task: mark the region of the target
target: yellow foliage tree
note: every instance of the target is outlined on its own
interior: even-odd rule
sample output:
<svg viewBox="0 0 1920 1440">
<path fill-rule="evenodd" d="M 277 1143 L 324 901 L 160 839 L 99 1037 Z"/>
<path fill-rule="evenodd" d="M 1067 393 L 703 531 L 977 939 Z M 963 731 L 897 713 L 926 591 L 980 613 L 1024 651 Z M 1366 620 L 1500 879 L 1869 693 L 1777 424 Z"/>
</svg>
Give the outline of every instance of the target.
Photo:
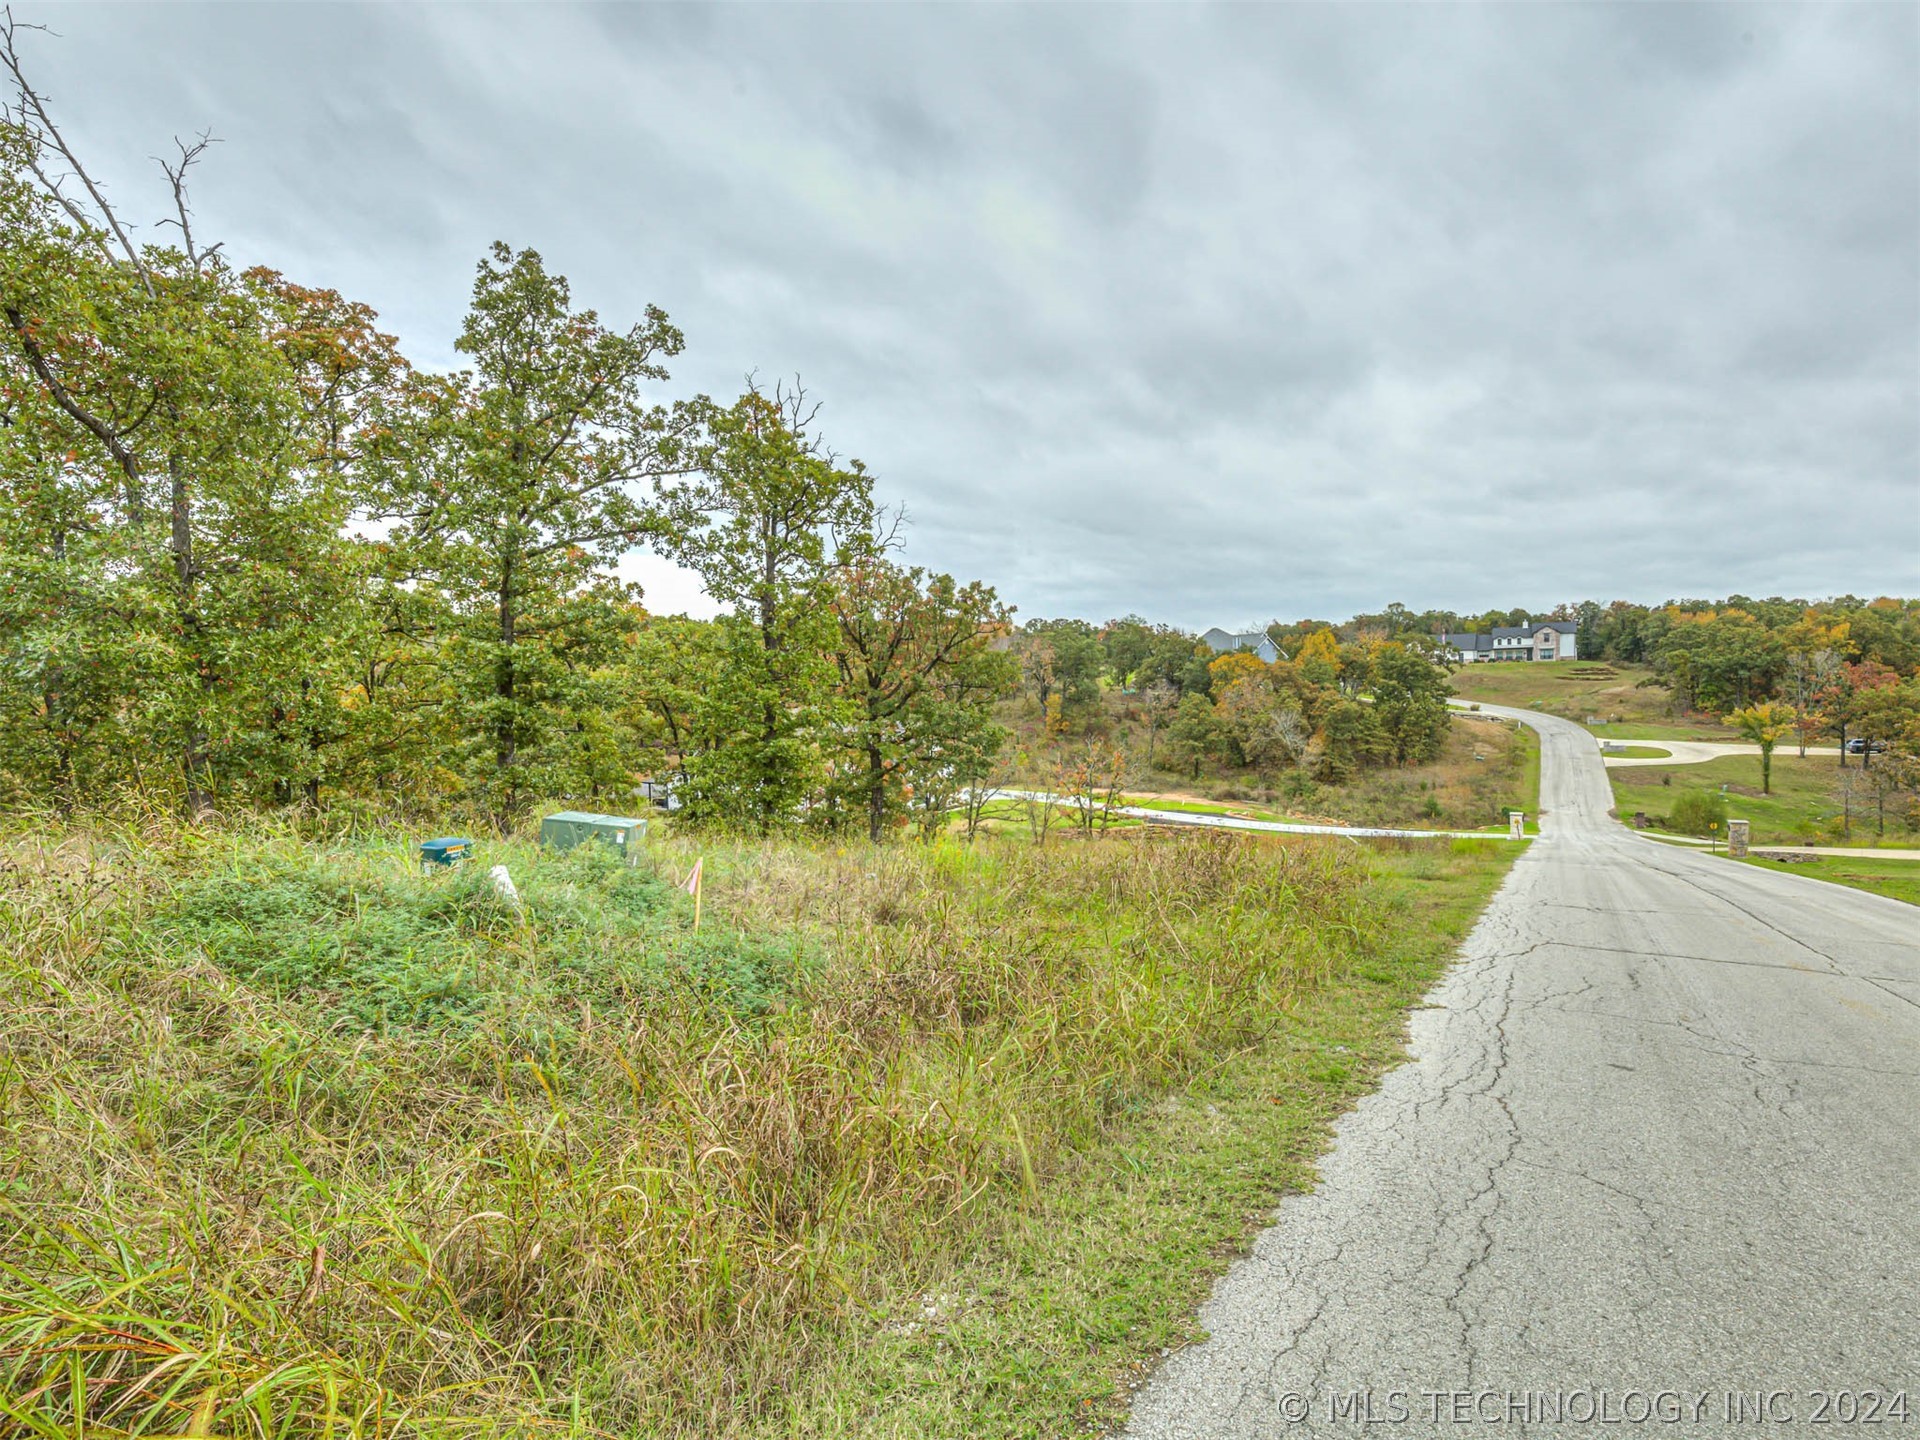
<svg viewBox="0 0 1920 1440">
<path fill-rule="evenodd" d="M 1725 718 L 1742 736 L 1760 747 L 1763 773 L 1763 794 L 1770 794 L 1771 757 L 1776 744 L 1793 732 L 1798 715 L 1793 706 L 1773 701 L 1767 701 L 1730 712 Z"/>
<path fill-rule="evenodd" d="M 1211 680 L 1211 690 L 1216 696 L 1222 695 L 1238 680 L 1249 678 L 1265 681 L 1269 676 L 1269 666 L 1254 654 L 1245 650 L 1219 656 L 1208 664 Z"/>
<path fill-rule="evenodd" d="M 1337 683 L 1341 664 L 1339 640 L 1331 628 L 1312 632 L 1299 646 L 1295 658 L 1295 663 L 1301 675 L 1316 684 L 1331 685 Z"/>
</svg>

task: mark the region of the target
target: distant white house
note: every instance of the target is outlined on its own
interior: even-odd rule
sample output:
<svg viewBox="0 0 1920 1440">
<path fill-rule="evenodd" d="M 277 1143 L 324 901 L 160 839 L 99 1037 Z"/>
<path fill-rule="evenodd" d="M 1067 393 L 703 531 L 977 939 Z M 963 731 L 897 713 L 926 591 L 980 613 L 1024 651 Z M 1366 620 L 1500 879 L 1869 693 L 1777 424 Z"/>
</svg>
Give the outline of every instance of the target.
<svg viewBox="0 0 1920 1440">
<path fill-rule="evenodd" d="M 1270 664 L 1287 657 L 1263 631 L 1239 633 L 1228 632 L 1215 626 L 1200 636 L 1201 641 L 1219 655 L 1244 651 L 1251 652 L 1264 662 Z"/>
<path fill-rule="evenodd" d="M 1456 663 L 1472 663 L 1482 661 L 1547 661 L 1577 658 L 1576 623 L 1571 621 L 1534 621 L 1522 626 L 1498 626 L 1485 633 L 1460 632 L 1443 634 L 1440 638 L 1448 659 Z"/>
</svg>

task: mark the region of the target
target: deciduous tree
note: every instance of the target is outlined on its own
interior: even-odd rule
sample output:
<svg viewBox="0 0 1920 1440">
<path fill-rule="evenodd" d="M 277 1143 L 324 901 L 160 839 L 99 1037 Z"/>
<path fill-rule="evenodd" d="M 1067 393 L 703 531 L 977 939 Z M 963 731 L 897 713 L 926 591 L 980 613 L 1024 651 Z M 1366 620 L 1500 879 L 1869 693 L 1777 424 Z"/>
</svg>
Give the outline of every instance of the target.
<svg viewBox="0 0 1920 1440">
<path fill-rule="evenodd" d="M 895 565 L 874 545 L 840 569 L 831 607 L 838 631 L 832 653 L 849 719 L 842 743 L 852 762 L 838 788 L 857 800 L 864 811 L 869 839 L 878 843 L 906 784 L 921 794 L 947 791 L 983 775 L 1005 733 L 991 720 L 990 703 L 1008 691 L 1014 679 L 1011 657 L 991 650 L 989 641 L 1009 616 L 990 587 Z"/>
<path fill-rule="evenodd" d="M 1178 689 L 1168 681 L 1162 679 L 1153 681 L 1142 689 L 1140 708 L 1142 720 L 1147 732 L 1147 746 L 1146 763 L 1151 766 L 1154 759 L 1156 738 L 1171 720 L 1176 711 L 1180 698 Z"/>
<path fill-rule="evenodd" d="M 348 499 L 335 471 L 312 448 L 297 367 L 281 342 L 282 297 L 257 275 L 239 272 L 194 233 L 186 181 L 209 142 L 185 144 L 161 166 L 171 195 L 170 243 L 138 244 L 26 79 L 11 18 L 0 23 L 0 59 L 12 73 L 19 100 L 0 132 L 0 313 L 7 415 L 22 442 L 7 452 L 9 568 L 25 573 L 37 604 L 15 607 L 0 643 L 11 656 L 12 698 L 26 697 L 57 788 L 69 787 L 78 758 L 167 751 L 187 812 L 204 815 L 225 787 L 249 783 L 239 759 L 270 725 L 268 716 L 290 682 L 313 672 L 335 622 Z"/>
<path fill-rule="evenodd" d="M 668 377 L 661 361 L 680 352 L 683 337 L 657 308 L 625 331 L 609 330 L 592 310 L 575 310 L 567 280 L 549 272 L 538 253 L 496 244 L 477 268 L 470 310 L 456 346 L 472 367 L 447 377 L 416 377 L 389 412 L 377 456 L 386 514 L 399 522 L 392 541 L 414 580 L 443 596 L 448 610 L 440 654 L 470 784 L 503 826 L 521 813 L 534 790 L 555 784 L 564 765 L 569 708 L 599 702 L 581 689 L 587 676 L 611 659 L 630 618 L 609 568 L 619 553 L 664 528 L 640 487 L 685 469 L 696 408 L 648 403 L 647 389 Z"/>
<path fill-rule="evenodd" d="M 716 685 L 700 701 L 707 747 L 688 761 L 691 818 L 748 827 L 763 834 L 798 823 L 802 805 L 823 777 L 823 748 L 829 731 L 843 719 L 834 706 L 835 575 L 872 555 L 875 524 L 871 479 L 858 460 L 842 465 L 812 428 L 818 412 L 798 386 L 766 393 L 753 384 L 732 407 L 712 414 L 695 476 L 662 486 L 661 497 L 671 521 L 663 548 L 673 559 L 699 573 L 707 593 L 727 609 L 718 623 L 724 636 Z"/>
<path fill-rule="evenodd" d="M 1746 739 L 1760 747 L 1764 794 L 1771 794 L 1771 761 L 1773 752 L 1779 742 L 1793 732 L 1798 716 L 1793 707 L 1779 702 L 1767 701 L 1730 712 L 1725 719 Z"/>
<path fill-rule="evenodd" d="M 1399 763 L 1418 763 L 1438 758 L 1444 747 L 1450 721 L 1446 701 L 1451 686 L 1445 669 L 1401 644 L 1390 643 L 1380 646 L 1374 659 L 1373 676 L 1374 713 L 1392 759 Z"/>
</svg>

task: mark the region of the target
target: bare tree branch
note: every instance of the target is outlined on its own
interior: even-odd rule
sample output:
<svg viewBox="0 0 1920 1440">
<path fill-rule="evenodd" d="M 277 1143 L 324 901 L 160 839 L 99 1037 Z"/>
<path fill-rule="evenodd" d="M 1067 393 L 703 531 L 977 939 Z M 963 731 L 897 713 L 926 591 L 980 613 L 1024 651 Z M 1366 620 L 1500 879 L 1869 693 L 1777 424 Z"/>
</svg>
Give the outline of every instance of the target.
<svg viewBox="0 0 1920 1440">
<path fill-rule="evenodd" d="M 10 5 L 0 9 L 0 61 L 10 73 L 18 89 L 20 110 L 23 117 L 30 113 L 41 138 L 51 143 L 66 161 L 75 176 L 86 189 L 103 218 L 105 226 L 117 240 L 127 262 L 141 278 L 150 295 L 154 288 L 152 279 L 118 216 L 54 123 L 43 98 L 27 80 L 16 47 L 16 35 L 21 29 L 46 30 L 44 26 L 29 25 L 15 20 Z M 55 195 L 71 215 L 77 212 L 56 190 Z"/>
<path fill-rule="evenodd" d="M 210 132 L 203 131 L 191 146 L 175 138 L 175 144 L 180 153 L 178 162 L 172 163 L 160 157 L 154 157 L 168 178 L 172 191 L 177 218 L 159 222 L 162 227 L 172 225 L 180 230 L 186 255 L 196 274 L 200 273 L 204 261 L 216 254 L 225 242 L 219 242 L 203 253 L 198 250 L 193 239 L 186 185 L 187 172 L 204 154 L 211 144 L 218 143 Z"/>
<path fill-rule="evenodd" d="M 818 402 L 809 404 L 808 395 L 797 373 L 791 390 L 782 381 L 776 382 L 771 400 L 783 426 L 801 443 L 803 453 L 820 459 L 830 465 L 837 464 L 837 455 L 825 446 L 820 437 L 808 435 L 808 431 L 823 406 Z M 763 394 L 759 386 L 757 372 L 749 372 L 746 381 L 749 393 L 759 396 Z"/>
<path fill-rule="evenodd" d="M 29 167 L 45 190 L 76 224 L 82 237 L 90 244 L 110 263 L 119 263 L 118 258 L 106 240 L 100 226 L 66 195 L 59 179 L 50 175 L 40 164 L 37 149 L 28 159 Z M 32 130 L 31 122 L 18 107 L 9 107 L 7 112 L 10 117 L 18 115 L 17 123 L 24 130 Z"/>
<path fill-rule="evenodd" d="M 892 507 L 880 507 L 874 512 L 868 537 L 876 550 L 881 553 L 903 548 L 902 532 L 910 520 L 902 503 Z"/>
</svg>

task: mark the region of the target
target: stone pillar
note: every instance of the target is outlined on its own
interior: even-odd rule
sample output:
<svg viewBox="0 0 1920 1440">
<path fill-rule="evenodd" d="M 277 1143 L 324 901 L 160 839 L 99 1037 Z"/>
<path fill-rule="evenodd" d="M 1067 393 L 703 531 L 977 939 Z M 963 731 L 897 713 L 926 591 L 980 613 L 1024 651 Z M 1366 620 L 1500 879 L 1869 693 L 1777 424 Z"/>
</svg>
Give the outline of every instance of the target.
<svg viewBox="0 0 1920 1440">
<path fill-rule="evenodd" d="M 1728 822 L 1728 856 L 1736 858 L 1743 858 L 1749 854 L 1750 821 L 1735 819 Z"/>
<path fill-rule="evenodd" d="M 1510 833 L 1510 839 L 1519 840 L 1525 838 L 1525 813 L 1517 810 L 1509 813 Z"/>
</svg>

